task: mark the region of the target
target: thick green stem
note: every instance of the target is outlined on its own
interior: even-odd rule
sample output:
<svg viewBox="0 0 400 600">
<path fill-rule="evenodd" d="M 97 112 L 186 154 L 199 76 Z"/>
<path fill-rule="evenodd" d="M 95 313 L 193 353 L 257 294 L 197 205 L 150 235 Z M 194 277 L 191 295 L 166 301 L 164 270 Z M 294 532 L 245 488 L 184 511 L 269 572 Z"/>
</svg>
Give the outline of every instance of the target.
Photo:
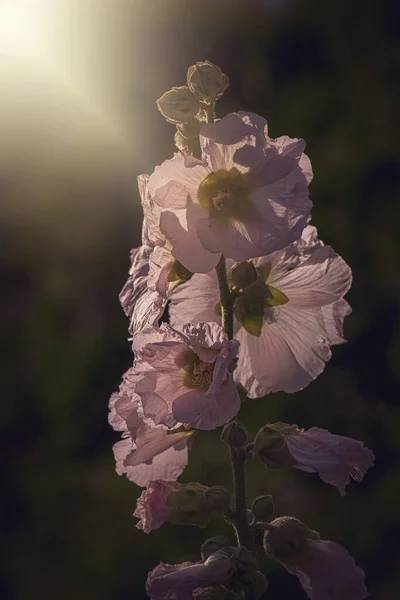
<svg viewBox="0 0 400 600">
<path fill-rule="evenodd" d="M 204 106 L 204 110 L 206 117 L 207 124 L 208 123 L 212 123 L 214 122 L 215 112 L 214 103 L 210 103 L 212 104 L 206 105 Z"/>
<path fill-rule="evenodd" d="M 216 267 L 216 271 L 218 279 L 222 317 L 222 325 L 229 339 L 233 339 L 233 300 L 227 277 L 225 257 L 222 255 Z"/>
<path fill-rule="evenodd" d="M 238 545 L 245 546 L 251 550 L 253 545 L 251 532 L 248 521 L 247 508 L 246 481 L 245 467 L 246 459 L 246 454 L 243 448 L 231 448 L 230 453 L 233 473 L 234 485 L 235 507 L 235 522 L 238 540 Z"/>
</svg>

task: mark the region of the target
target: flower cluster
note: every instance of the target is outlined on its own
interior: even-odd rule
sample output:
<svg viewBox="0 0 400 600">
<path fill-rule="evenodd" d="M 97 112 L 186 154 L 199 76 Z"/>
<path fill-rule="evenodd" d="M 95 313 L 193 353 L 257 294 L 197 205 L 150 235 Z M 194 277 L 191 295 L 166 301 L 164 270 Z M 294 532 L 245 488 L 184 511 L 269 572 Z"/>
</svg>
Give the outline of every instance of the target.
<svg viewBox="0 0 400 600">
<path fill-rule="evenodd" d="M 264 534 L 264 550 L 298 576 L 310 599 L 336 598 L 362 600 L 366 595 L 362 572 L 343 548 L 324 539 L 297 520 L 287 517 L 272 520 L 273 506 L 271 495 L 255 498 L 249 520 L 245 490 L 236 489 L 236 506 L 233 510 L 228 492 L 223 487 L 177 482 L 188 461 L 188 445 L 196 429 L 211 430 L 226 424 L 222 438 L 230 449 L 234 473 L 244 472 L 245 461 L 255 458 L 269 468 L 293 467 L 318 474 L 323 481 L 336 486 L 343 496 L 350 479 L 360 481 L 374 460 L 373 453 L 357 441 L 314 427 L 307 431 L 282 423 L 264 425 L 250 445 L 243 425 L 233 423 L 244 396 L 252 400 L 276 391 L 297 392 L 316 378 L 323 370 L 331 355 L 331 345 L 343 343 L 343 320 L 351 311 L 344 297 L 351 285 L 351 270 L 342 258 L 318 238 L 316 227 L 310 225 L 311 205 L 308 188 L 313 176 L 304 141 L 287 137 L 270 138 L 266 119 L 249 112 L 232 113 L 215 122 L 215 103 L 228 86 L 228 77 L 206 60 L 189 68 L 187 85 L 171 89 L 158 100 L 158 109 L 177 129 L 175 140 L 179 151 L 148 175 L 138 177 L 144 217 L 141 248 L 132 250 L 130 275 L 119 297 L 130 322 L 134 359 L 118 390 L 110 399 L 110 423 L 123 437 L 114 447 L 117 471 L 144 488 L 135 511 L 139 528 L 148 533 L 167 521 L 204 527 L 214 515 L 223 514 L 234 526 L 239 546 L 219 545 L 201 562 L 170 565 L 161 563 L 149 574 L 147 589 L 152 600 L 210 598 L 215 590 L 258 598 L 266 589 L 265 579 L 257 570 L 252 553 L 260 527 Z M 160 323 L 168 303 L 169 323 Z"/>
</svg>

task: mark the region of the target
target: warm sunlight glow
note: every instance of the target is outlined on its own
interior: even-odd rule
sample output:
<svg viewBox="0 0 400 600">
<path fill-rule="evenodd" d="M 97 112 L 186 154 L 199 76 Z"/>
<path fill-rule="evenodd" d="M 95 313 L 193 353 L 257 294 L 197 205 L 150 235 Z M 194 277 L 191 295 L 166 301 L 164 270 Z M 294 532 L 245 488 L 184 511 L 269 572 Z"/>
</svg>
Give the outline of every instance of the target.
<svg viewBox="0 0 400 600">
<path fill-rule="evenodd" d="M 30 16 L 27 9 L 26 3 L 19 2 L 18 0 L 8 0 L 0 2 L 0 52 L 13 54 L 18 53 L 24 50 L 30 45 L 31 37 Z"/>
<path fill-rule="evenodd" d="M 4 153 L 6 148 L 27 137 L 22 146 L 36 154 L 46 137 L 51 140 L 56 126 L 60 143 L 56 151 L 60 153 L 67 151 L 68 140 L 74 143 L 74 156 L 78 144 L 86 145 L 99 136 L 110 146 L 119 148 L 126 157 L 132 156 L 132 139 L 118 111 L 119 106 L 108 90 L 113 89 L 109 81 L 112 70 L 101 70 L 98 83 L 92 75 L 99 72 L 99 53 L 91 54 L 92 45 L 99 39 L 102 24 L 112 7 L 99 13 L 87 11 L 87 4 L 68 0 L 0 0 L 0 133 Z M 35 125 L 41 132 L 40 139 L 35 139 L 27 132 Z M 98 19 L 97 29 L 90 24 Z M 115 64 L 121 63 L 116 54 Z"/>
</svg>

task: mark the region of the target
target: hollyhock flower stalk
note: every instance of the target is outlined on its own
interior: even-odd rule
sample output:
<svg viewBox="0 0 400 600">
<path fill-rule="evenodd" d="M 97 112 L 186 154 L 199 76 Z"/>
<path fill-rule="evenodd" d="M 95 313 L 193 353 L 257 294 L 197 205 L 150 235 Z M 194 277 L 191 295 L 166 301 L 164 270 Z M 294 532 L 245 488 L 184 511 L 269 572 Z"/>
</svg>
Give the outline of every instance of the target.
<svg viewBox="0 0 400 600">
<path fill-rule="evenodd" d="M 148 574 L 147 591 L 152 600 L 226 600 L 235 598 L 258 600 L 267 591 L 267 580 L 257 569 L 254 557 L 261 546 L 261 532 L 265 552 L 297 576 L 309 600 L 364 600 L 367 595 L 363 572 L 343 547 L 325 539 L 294 517 L 274 517 L 273 496 L 265 493 L 254 498 L 248 510 L 245 463 L 256 457 L 269 468 L 293 467 L 318 474 L 323 481 L 335 486 L 343 496 L 351 478 L 359 482 L 375 460 L 373 453 L 360 442 L 314 427 L 305 431 L 282 422 L 263 426 L 250 444 L 244 424 L 233 421 L 246 394 L 252 399 L 277 391 L 295 392 L 306 386 L 323 371 L 333 344 L 343 343 L 343 320 L 351 310 L 344 298 L 351 284 L 351 270 L 335 252 L 318 239 L 316 229 L 309 224 L 311 204 L 307 189 L 313 175 L 303 140 L 286 137 L 270 139 L 266 120 L 252 113 L 232 113 L 215 123 L 215 102 L 228 86 L 228 77 L 216 66 L 205 60 L 188 69 L 187 86 L 174 87 L 157 101 L 161 113 L 177 127 L 175 139 L 179 152 L 149 175 L 138 178 L 144 216 L 141 247 L 132 251 L 130 276 L 120 295 L 122 307 L 131 320 L 133 365 L 125 374 L 118 392 L 111 396 L 109 421 L 123 436 L 114 446 L 117 471 L 144 488 L 134 511 L 138 528 L 149 534 L 166 522 L 205 527 L 213 515 L 219 514 L 232 524 L 238 545 L 234 549 L 224 536 L 214 536 L 201 546 L 202 561 L 173 565 L 161 563 Z M 225 424 L 220 438 L 229 448 L 233 478 L 234 505 L 224 486 L 177 482 L 188 461 L 188 445 L 195 429 L 210 430 Z M 159 324 L 168 303 L 169 323 Z"/>
</svg>

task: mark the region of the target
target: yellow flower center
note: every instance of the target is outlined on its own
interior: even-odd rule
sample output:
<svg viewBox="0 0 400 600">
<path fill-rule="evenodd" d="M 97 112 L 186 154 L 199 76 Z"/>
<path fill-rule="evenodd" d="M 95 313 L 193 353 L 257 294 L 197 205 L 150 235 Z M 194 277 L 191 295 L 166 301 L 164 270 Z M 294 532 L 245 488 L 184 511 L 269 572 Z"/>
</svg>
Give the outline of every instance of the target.
<svg viewBox="0 0 400 600">
<path fill-rule="evenodd" d="M 193 387 L 209 387 L 212 381 L 213 377 L 214 363 L 206 363 L 199 361 L 198 363 L 194 363 L 193 371 L 191 375 L 192 378 L 191 381 Z"/>
<path fill-rule="evenodd" d="M 182 368 L 185 373 L 184 376 L 184 385 L 190 388 L 194 388 L 207 389 L 212 382 L 214 369 L 214 363 L 207 363 L 202 361 L 193 351 L 189 350 L 183 352 L 177 359 L 178 366 Z"/>
<path fill-rule="evenodd" d="M 209 174 L 200 185 L 198 189 L 198 201 L 209 213 L 209 215 L 220 219 L 235 218 L 240 220 L 244 219 L 249 208 L 249 194 L 250 190 L 247 176 L 239 172 L 235 167 L 229 170 L 220 169 Z"/>
</svg>

